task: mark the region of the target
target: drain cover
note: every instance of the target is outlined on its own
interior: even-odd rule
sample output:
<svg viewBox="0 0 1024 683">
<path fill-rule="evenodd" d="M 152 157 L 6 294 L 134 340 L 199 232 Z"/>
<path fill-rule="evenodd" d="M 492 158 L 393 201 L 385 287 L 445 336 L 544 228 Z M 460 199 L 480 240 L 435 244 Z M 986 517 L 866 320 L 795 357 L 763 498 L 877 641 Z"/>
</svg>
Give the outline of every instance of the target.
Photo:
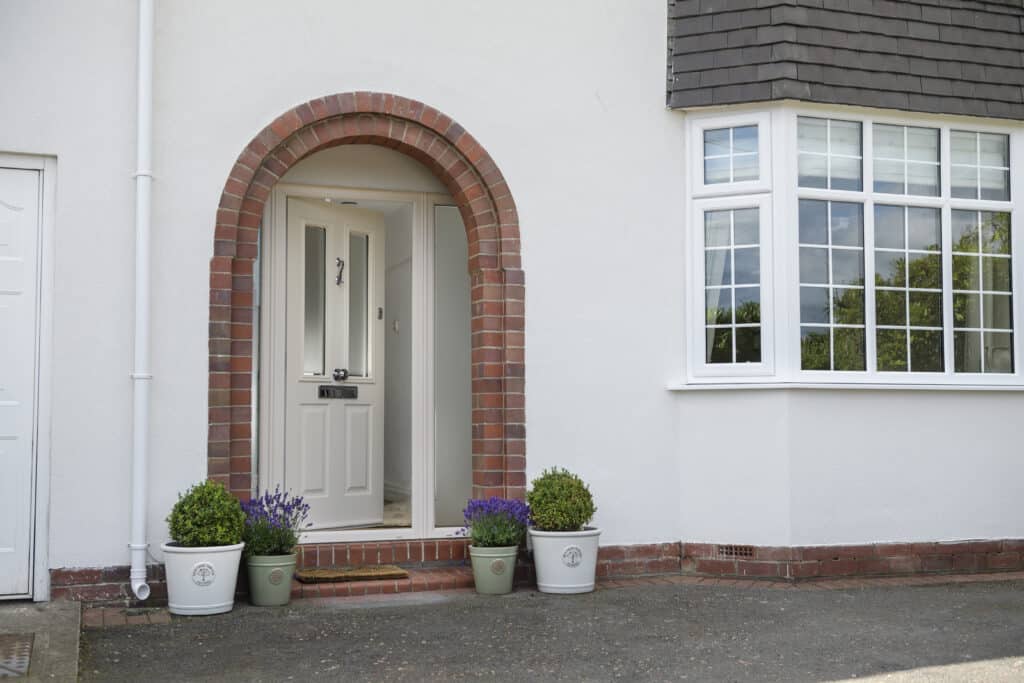
<svg viewBox="0 0 1024 683">
<path fill-rule="evenodd" d="M 34 634 L 0 634 L 0 678 L 17 678 L 26 676 L 28 672 L 32 649 Z"/>
</svg>

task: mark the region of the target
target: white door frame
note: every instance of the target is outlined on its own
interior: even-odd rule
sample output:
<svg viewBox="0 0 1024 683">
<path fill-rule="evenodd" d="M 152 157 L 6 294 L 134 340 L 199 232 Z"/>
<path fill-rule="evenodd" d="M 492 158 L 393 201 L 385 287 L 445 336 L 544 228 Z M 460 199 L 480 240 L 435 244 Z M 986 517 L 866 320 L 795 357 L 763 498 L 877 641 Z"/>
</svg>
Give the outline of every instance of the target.
<svg viewBox="0 0 1024 683">
<path fill-rule="evenodd" d="M 39 233 L 37 237 L 37 286 L 38 296 L 36 306 L 36 382 L 33 411 L 33 482 L 30 506 L 30 524 L 32 542 L 30 576 L 31 595 L 0 595 L 0 599 L 30 598 L 36 601 L 50 600 L 50 586 L 48 548 L 51 448 L 51 389 L 52 373 L 54 250 L 56 159 L 52 157 L 0 153 L 0 167 L 38 171 L 40 176 L 39 209 Z"/>
<path fill-rule="evenodd" d="M 411 376 L 412 423 L 411 427 L 412 479 L 412 527 L 404 528 L 311 531 L 302 535 L 302 543 L 329 543 L 453 537 L 460 527 L 436 527 L 434 520 L 434 351 L 433 252 L 434 206 L 455 204 L 449 195 L 434 193 L 406 192 L 278 183 L 269 197 L 260 237 L 259 299 L 255 303 L 259 310 L 256 354 L 259 359 L 259 371 L 254 380 L 256 403 L 255 419 L 257 480 L 260 491 L 283 481 L 283 461 L 273 458 L 273 453 L 284 453 L 285 384 L 286 238 L 286 197 L 390 201 L 413 205 L 412 264 Z"/>
</svg>

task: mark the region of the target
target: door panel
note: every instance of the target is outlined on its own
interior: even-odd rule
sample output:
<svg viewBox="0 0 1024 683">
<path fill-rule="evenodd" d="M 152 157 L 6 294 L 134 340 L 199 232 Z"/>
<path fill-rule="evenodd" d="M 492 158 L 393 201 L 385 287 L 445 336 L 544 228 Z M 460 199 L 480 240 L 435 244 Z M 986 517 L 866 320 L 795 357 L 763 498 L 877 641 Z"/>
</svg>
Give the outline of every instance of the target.
<svg viewBox="0 0 1024 683">
<path fill-rule="evenodd" d="M 30 591 L 31 563 L 31 512 L 33 484 L 34 410 L 37 371 L 36 352 L 38 279 L 39 205 L 39 173 L 35 171 L 0 168 L 0 595 L 27 595 Z"/>
<path fill-rule="evenodd" d="M 287 298 L 285 436 L 285 487 L 308 498 L 311 505 L 312 530 L 381 524 L 383 520 L 383 409 L 385 393 L 385 362 L 382 307 L 384 303 L 384 224 L 378 214 L 361 209 L 333 206 L 313 200 L 287 199 Z M 323 397 L 319 388 L 340 386 L 352 392 L 344 397 Z M 346 372 L 348 377 L 334 380 L 335 369 Z"/>
</svg>

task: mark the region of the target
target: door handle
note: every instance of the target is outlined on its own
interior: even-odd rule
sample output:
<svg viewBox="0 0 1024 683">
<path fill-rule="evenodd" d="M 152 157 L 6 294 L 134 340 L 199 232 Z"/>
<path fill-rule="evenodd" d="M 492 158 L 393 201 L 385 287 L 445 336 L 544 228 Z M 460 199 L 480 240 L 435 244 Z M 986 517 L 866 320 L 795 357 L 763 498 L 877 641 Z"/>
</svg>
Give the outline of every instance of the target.
<svg viewBox="0 0 1024 683">
<path fill-rule="evenodd" d="M 343 278 L 343 274 L 345 266 L 345 263 L 340 257 L 336 257 L 336 265 L 338 268 L 336 279 L 336 285 L 340 286 L 344 282 Z"/>
<path fill-rule="evenodd" d="M 332 376 L 335 381 L 344 381 L 348 379 L 349 375 L 349 370 L 342 368 L 335 368 L 333 371 Z"/>
</svg>

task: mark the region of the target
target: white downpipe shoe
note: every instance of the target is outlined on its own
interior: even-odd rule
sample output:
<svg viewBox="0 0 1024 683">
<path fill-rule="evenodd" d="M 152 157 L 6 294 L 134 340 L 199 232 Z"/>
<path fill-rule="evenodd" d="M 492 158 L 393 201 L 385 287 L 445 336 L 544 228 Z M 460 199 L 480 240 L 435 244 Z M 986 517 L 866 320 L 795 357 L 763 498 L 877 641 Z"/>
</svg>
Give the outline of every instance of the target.
<svg viewBox="0 0 1024 683">
<path fill-rule="evenodd" d="M 538 590 L 546 593 L 569 594 L 592 592 L 595 586 L 596 566 L 599 543 L 600 529 L 590 528 L 575 532 L 548 532 L 531 529 L 529 533 L 532 543 Z"/>
<path fill-rule="evenodd" d="M 234 545 L 207 547 L 184 547 L 167 544 L 161 546 L 164 556 L 168 595 L 168 605 L 171 613 L 182 615 L 208 615 L 232 611 L 239 566 L 244 543 Z"/>
</svg>

